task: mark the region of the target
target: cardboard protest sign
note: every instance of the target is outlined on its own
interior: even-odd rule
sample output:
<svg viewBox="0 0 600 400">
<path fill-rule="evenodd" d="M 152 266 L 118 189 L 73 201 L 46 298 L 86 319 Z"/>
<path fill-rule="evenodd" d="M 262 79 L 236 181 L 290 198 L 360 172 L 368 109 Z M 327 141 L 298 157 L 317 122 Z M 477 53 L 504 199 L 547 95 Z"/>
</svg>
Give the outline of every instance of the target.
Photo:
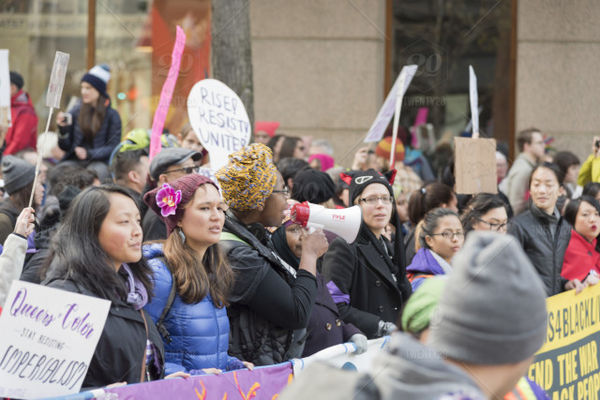
<svg viewBox="0 0 600 400">
<path fill-rule="evenodd" d="M 573 290 L 556 295 L 547 299 L 548 322 L 546 342 L 536 355 L 535 360 L 528 369 L 528 377 L 539 385 L 547 392 L 551 399 L 598 399 L 600 395 L 600 284 L 585 289 L 582 293 L 576 295 Z"/>
<path fill-rule="evenodd" d="M 495 139 L 478 139 L 455 137 L 454 142 L 455 161 L 454 172 L 456 183 L 455 192 L 461 194 L 474 194 L 482 192 L 493 193 L 497 193 L 497 180 L 495 154 L 496 150 L 496 143 Z"/>
<path fill-rule="evenodd" d="M 154 156 L 160 152 L 161 148 L 161 138 L 165 122 L 179 73 L 182 55 L 185 48 L 186 36 L 182 28 L 178 25 L 176 28 L 176 37 L 171 59 L 171 65 L 166 79 L 162 88 L 159 103 L 154 116 L 152 127 L 151 141 L 150 146 L 149 159 L 152 160 Z"/>
<path fill-rule="evenodd" d="M 46 100 L 46 106 L 52 108 L 60 108 L 60 100 L 61 98 L 67 71 L 70 55 L 67 53 L 56 51 L 53 67 L 51 73 Z"/>
<path fill-rule="evenodd" d="M 251 129 L 248 116 L 242 102 L 235 92 L 223 83 L 214 79 L 205 79 L 195 84 L 189 94 L 187 103 L 189 120 L 194 131 L 202 144 L 209 151 L 211 169 L 215 171 L 227 164 L 229 154 L 239 150 L 249 144 Z"/>
<path fill-rule="evenodd" d="M 10 84 L 9 59 L 9 50 L 5 49 L 0 49 L 0 125 L 11 126 L 11 114 L 10 109 L 11 105 Z"/>
<path fill-rule="evenodd" d="M 28 399 L 64 395 L 78 392 L 81 386 L 104 326 L 110 305 L 109 301 L 15 280 L 12 285 L 0 318 L 0 396 Z"/>
<path fill-rule="evenodd" d="M 479 128 L 479 120 L 478 99 L 477 82 L 477 78 L 471 65 L 469 67 L 469 90 L 470 106 L 472 122 L 472 138 L 478 138 L 480 133 Z"/>
<path fill-rule="evenodd" d="M 365 143 L 376 142 L 381 140 L 390 121 L 395 112 L 398 96 L 402 99 L 408 88 L 415 74 L 418 67 L 417 65 L 408 65 L 403 67 L 400 73 L 377 115 L 364 140 Z"/>
</svg>

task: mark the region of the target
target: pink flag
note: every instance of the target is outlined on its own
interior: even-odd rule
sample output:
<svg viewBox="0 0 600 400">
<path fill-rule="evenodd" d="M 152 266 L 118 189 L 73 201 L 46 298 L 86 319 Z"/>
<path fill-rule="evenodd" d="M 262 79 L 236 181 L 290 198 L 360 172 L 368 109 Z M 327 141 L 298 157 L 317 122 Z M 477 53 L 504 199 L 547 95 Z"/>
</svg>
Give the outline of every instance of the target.
<svg viewBox="0 0 600 400">
<path fill-rule="evenodd" d="M 186 39 L 185 33 L 181 27 L 177 25 L 176 30 L 176 38 L 172 54 L 172 60 L 168 75 L 163 85 L 158 106 L 155 112 L 152 127 L 152 132 L 150 146 L 150 160 L 161 151 L 161 137 L 169 107 L 179 72 L 182 54 L 184 50 Z"/>
</svg>

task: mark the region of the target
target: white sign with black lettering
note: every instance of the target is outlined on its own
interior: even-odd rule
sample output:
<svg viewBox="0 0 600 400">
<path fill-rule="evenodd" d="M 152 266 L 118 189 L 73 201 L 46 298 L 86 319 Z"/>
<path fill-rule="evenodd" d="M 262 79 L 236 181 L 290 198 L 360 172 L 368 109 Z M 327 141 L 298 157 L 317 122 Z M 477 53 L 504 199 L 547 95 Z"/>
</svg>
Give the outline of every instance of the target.
<svg viewBox="0 0 600 400">
<path fill-rule="evenodd" d="M 187 100 L 188 114 L 191 125 L 199 140 L 209 153 L 211 169 L 215 171 L 227 164 L 229 154 L 239 150 L 249 144 L 251 132 L 250 122 L 243 103 L 236 93 L 223 83 L 214 79 L 206 79 L 196 83 L 191 90 Z"/>
<path fill-rule="evenodd" d="M 11 288 L 0 317 L 0 397 L 6 397 L 28 399 L 66 395 L 79 392 L 93 354 L 103 329 L 110 306 L 109 301 L 21 281 L 14 281 Z"/>
</svg>

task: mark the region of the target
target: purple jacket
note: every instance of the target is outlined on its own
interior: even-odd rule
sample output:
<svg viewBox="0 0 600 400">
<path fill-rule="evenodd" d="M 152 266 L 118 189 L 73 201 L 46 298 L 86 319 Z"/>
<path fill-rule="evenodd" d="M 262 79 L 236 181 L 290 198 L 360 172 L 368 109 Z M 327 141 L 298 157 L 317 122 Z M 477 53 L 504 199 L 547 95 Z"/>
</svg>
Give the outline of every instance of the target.
<svg viewBox="0 0 600 400">
<path fill-rule="evenodd" d="M 424 279 L 434 275 L 443 275 L 446 273 L 432 254 L 430 249 L 422 248 L 421 247 L 415 255 L 411 263 L 407 268 L 407 276 L 412 286 L 413 292 L 423 283 Z"/>
</svg>

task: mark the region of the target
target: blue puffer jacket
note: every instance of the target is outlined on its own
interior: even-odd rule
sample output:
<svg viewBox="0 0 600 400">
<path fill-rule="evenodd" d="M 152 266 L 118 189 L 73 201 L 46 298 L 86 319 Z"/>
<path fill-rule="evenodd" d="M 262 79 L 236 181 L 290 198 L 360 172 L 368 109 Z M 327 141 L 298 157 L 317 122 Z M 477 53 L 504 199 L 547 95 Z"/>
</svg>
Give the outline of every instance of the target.
<svg viewBox="0 0 600 400">
<path fill-rule="evenodd" d="M 238 359 L 227 355 L 229 336 L 229 321 L 225 308 L 216 308 L 209 294 L 201 302 L 194 304 L 187 304 L 182 301 L 181 297 L 177 294 L 164 323 L 172 339 L 172 343 L 164 343 L 165 349 L 165 375 L 180 371 L 189 372 L 193 374 L 200 373 L 199 369 L 208 368 L 218 368 L 224 370 L 243 369 L 243 365 Z M 156 243 L 143 246 L 143 254 L 154 273 L 154 297 L 145 307 L 155 323 L 162 313 L 165 306 L 171 289 L 172 277 L 165 263 L 162 244 Z"/>
</svg>

